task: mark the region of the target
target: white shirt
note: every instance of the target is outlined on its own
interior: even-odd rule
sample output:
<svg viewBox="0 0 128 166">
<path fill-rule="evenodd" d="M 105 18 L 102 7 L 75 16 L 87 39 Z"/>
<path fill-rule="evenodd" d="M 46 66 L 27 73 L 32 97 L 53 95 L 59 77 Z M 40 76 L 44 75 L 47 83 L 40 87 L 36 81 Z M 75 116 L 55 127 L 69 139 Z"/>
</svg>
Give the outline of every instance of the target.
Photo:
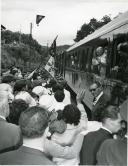
<svg viewBox="0 0 128 166">
<path fill-rule="evenodd" d="M 39 100 L 39 105 L 45 109 L 47 109 L 50 113 L 53 109 L 53 106 L 54 102 L 53 97 L 49 95 L 42 95 Z"/>
<path fill-rule="evenodd" d="M 66 105 L 71 104 L 71 97 L 70 92 L 65 89 L 64 88 L 65 99 L 64 97 L 63 103 Z"/>
<path fill-rule="evenodd" d="M 87 121 L 88 121 L 86 112 L 82 104 L 80 103 L 78 103 L 77 106 L 81 113 L 81 116 L 79 124 L 75 126 L 76 125 L 71 124 L 67 124 L 67 127 L 64 133 L 60 134 L 58 133 L 54 133 L 52 136 L 52 141 L 60 145 L 63 145 L 64 143 L 65 146 L 70 144 L 74 142 L 75 141 L 77 136 L 78 136 L 82 129 L 85 130 L 86 130 L 87 125 Z M 73 158 L 69 159 L 67 159 L 64 157 L 59 157 L 57 158 L 53 156 L 53 161 L 59 165 L 79 165 L 79 153 L 78 151 L 78 155 Z M 77 147 L 76 150 L 77 152 Z"/>
<path fill-rule="evenodd" d="M 29 107 L 34 106 L 36 106 L 37 105 L 35 100 L 33 99 L 29 93 L 25 91 L 22 91 L 18 93 L 15 97 L 15 99 L 20 99 L 24 100 L 28 105 L 29 103 Z"/>
<path fill-rule="evenodd" d="M 55 111 L 62 110 L 64 109 L 65 105 L 63 102 L 59 102 L 55 101 L 54 100 L 53 109 L 55 109 Z"/>
</svg>

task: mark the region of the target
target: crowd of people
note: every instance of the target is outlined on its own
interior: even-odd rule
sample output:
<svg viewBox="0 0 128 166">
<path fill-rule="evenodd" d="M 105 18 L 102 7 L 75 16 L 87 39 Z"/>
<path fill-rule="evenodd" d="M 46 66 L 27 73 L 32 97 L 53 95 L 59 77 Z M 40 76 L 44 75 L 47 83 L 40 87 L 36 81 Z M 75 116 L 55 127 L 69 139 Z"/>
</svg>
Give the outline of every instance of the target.
<svg viewBox="0 0 128 166">
<path fill-rule="evenodd" d="M 87 114 L 82 102 L 86 94 L 86 90 L 83 90 L 76 95 L 76 102 L 72 102 L 71 95 L 67 88 L 67 84 L 65 80 L 61 79 L 51 79 L 47 82 L 42 78 L 34 77 L 34 72 L 31 77 L 24 78 L 20 76 L 18 79 L 12 74 L 6 74 L 2 79 L 2 83 L 0 83 L 0 165 L 80 165 L 127 165 L 127 125 L 128 93 L 119 106 L 109 101 L 111 101 L 104 92 L 100 83 L 96 82 L 91 85 L 89 89 L 94 98 L 93 103 L 91 120 L 88 120 Z"/>
</svg>

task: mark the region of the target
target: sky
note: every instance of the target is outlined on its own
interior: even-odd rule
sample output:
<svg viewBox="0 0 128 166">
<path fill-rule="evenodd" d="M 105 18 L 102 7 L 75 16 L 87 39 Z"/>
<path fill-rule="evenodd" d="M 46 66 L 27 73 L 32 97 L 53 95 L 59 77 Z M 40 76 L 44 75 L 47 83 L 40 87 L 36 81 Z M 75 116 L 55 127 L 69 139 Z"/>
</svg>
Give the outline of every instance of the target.
<svg viewBox="0 0 128 166">
<path fill-rule="evenodd" d="M 90 19 L 95 18 L 99 21 L 104 15 L 108 15 L 112 17 L 111 18 L 115 17 L 118 13 L 127 11 L 128 9 L 128 0 L 1 0 L 1 24 L 7 27 L 5 28 L 14 32 L 19 31 L 21 31 L 21 33 L 29 34 L 30 32 L 30 23 L 32 22 L 33 26 L 32 31 L 33 38 L 37 40 L 41 45 L 51 45 L 52 42 L 57 35 L 58 35 L 57 41 L 57 45 L 63 45 L 68 44 L 72 45 L 74 42 L 73 40 L 76 36 L 77 30 L 79 30 L 81 26 L 85 23 L 89 23 Z M 46 16 L 45 17 L 40 23 L 38 27 L 36 24 L 36 16 L 37 14 Z"/>
</svg>

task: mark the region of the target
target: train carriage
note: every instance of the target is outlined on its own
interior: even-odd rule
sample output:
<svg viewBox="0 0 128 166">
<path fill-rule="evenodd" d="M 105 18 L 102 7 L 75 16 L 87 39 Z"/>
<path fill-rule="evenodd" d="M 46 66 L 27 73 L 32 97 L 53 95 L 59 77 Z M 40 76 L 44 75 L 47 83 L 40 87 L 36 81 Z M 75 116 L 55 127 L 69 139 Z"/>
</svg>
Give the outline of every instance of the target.
<svg viewBox="0 0 128 166">
<path fill-rule="evenodd" d="M 71 88 L 76 94 L 82 89 L 86 89 L 86 94 L 84 100 L 85 105 L 91 110 L 92 106 L 92 101 L 93 99 L 89 91 L 89 87 L 93 82 L 98 81 L 103 85 L 104 89 L 107 93 L 111 92 L 112 87 L 118 84 L 124 88 L 128 86 L 128 11 L 124 13 L 115 18 L 110 22 L 86 37 L 80 41 L 76 43 L 68 49 L 67 49 L 65 53 L 61 54 L 58 58 L 58 65 L 59 73 L 63 74 L 64 79 L 66 80 L 68 84 Z M 105 50 L 102 56 L 101 58 L 100 56 L 100 65 L 96 63 L 96 48 L 100 46 Z M 106 61 L 102 63 L 101 62 L 101 61 Z M 97 66 L 97 71 L 96 69 Z"/>
</svg>

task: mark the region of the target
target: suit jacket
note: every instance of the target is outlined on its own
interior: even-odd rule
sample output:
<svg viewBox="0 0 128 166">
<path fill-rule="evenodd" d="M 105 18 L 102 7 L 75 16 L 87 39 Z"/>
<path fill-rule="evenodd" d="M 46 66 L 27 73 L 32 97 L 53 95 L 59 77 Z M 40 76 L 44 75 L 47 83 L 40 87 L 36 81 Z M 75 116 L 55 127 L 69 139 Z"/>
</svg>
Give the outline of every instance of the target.
<svg viewBox="0 0 128 166">
<path fill-rule="evenodd" d="M 101 128 L 99 130 L 92 132 L 91 132 L 86 135 L 85 135 L 82 147 L 80 154 L 80 165 L 95 165 L 96 163 L 96 154 L 99 149 L 100 145 L 104 142 L 104 140 L 111 138 L 112 138 L 112 133 L 111 135 L 108 131 Z"/>
<path fill-rule="evenodd" d="M 110 99 L 108 95 L 104 93 L 103 94 L 99 99 L 95 105 L 93 106 L 92 111 L 92 120 L 99 121 L 100 121 L 100 114 L 101 110 L 99 110 L 99 108 L 106 104 Z"/>
<path fill-rule="evenodd" d="M 17 150 L 1 154 L 0 157 L 0 164 L 5 165 L 54 165 L 54 163 L 47 158 L 44 153 L 39 150 L 38 150 L 31 148 L 23 146 L 22 146 Z"/>
<path fill-rule="evenodd" d="M 9 123 L 5 120 L 1 118 L 0 119 L 0 153 L 6 152 L 12 150 L 14 150 L 20 147 L 23 143 L 23 137 L 22 139 L 21 131 L 19 127 L 13 124 Z"/>
<path fill-rule="evenodd" d="M 98 163 L 96 164 L 101 165 L 111 165 L 116 166 L 118 165 L 123 166 L 127 166 L 127 139 L 126 138 L 119 140 L 109 139 L 105 141 L 104 142 L 101 146 L 97 154 L 97 159 Z"/>
</svg>

